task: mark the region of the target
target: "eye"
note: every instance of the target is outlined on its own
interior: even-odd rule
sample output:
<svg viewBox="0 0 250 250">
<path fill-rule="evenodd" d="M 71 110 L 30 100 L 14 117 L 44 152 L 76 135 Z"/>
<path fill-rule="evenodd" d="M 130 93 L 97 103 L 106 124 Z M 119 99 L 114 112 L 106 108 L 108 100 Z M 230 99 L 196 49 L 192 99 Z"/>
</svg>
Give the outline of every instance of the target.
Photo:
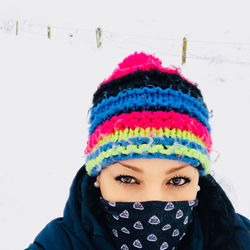
<svg viewBox="0 0 250 250">
<path fill-rule="evenodd" d="M 173 178 L 172 178 L 169 183 L 177 187 L 180 186 L 182 186 L 190 182 L 190 179 L 187 177 L 181 176 L 177 176 Z"/>
<path fill-rule="evenodd" d="M 117 181 L 123 184 L 139 184 L 138 180 L 137 182 L 136 179 L 134 177 L 125 175 L 121 175 L 119 176 L 118 176 L 114 179 Z"/>
</svg>

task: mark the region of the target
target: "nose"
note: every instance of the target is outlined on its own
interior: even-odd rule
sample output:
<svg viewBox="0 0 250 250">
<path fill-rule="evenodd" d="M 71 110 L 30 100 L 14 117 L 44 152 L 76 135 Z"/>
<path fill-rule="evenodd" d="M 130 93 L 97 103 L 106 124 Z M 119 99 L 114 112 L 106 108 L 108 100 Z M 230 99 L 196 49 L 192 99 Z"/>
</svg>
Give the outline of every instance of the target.
<svg viewBox="0 0 250 250">
<path fill-rule="evenodd" d="M 172 199 L 171 194 L 167 193 L 165 189 L 164 191 L 161 187 L 153 186 L 149 186 L 141 195 L 141 201 L 170 201 Z"/>
</svg>

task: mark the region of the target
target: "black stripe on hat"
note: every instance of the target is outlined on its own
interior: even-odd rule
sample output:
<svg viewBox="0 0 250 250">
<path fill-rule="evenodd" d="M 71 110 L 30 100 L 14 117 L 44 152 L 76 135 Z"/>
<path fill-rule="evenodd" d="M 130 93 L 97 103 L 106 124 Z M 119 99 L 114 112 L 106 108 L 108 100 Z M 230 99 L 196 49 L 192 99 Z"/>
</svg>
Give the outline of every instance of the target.
<svg viewBox="0 0 250 250">
<path fill-rule="evenodd" d="M 171 88 L 173 90 L 180 90 L 184 93 L 196 98 L 207 108 L 203 100 L 203 97 L 200 90 L 196 86 L 184 79 L 179 75 L 175 73 L 160 72 L 159 70 L 154 70 L 142 71 L 138 70 L 138 71 L 131 73 L 110 81 L 106 83 L 101 85 L 99 89 L 94 93 L 93 98 L 93 108 L 104 99 L 108 98 L 111 96 L 116 96 L 120 92 L 129 89 L 147 87 L 151 88 L 159 86 L 163 89 Z"/>
</svg>

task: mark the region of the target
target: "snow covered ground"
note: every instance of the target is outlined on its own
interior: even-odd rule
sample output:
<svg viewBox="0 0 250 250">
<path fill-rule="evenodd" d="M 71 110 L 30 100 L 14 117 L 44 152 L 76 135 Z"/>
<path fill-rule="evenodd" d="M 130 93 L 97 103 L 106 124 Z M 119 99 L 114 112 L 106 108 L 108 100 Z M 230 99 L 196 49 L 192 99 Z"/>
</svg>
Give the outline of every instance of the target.
<svg viewBox="0 0 250 250">
<path fill-rule="evenodd" d="M 6 250 L 23 249 L 31 243 L 34 238 L 49 221 L 62 215 L 65 203 L 68 197 L 69 189 L 76 172 L 84 163 L 83 152 L 87 136 L 87 112 L 91 105 L 92 95 L 99 83 L 111 74 L 116 65 L 127 55 L 137 50 L 152 53 L 161 58 L 164 66 L 173 65 L 181 66 L 182 37 L 186 36 L 188 41 L 187 50 L 187 62 L 182 68 L 182 73 L 188 78 L 198 83 L 210 110 L 214 110 L 211 121 L 215 155 L 219 151 L 220 157 L 212 166 L 216 178 L 221 184 L 235 206 L 236 211 L 250 218 L 249 180 L 250 176 L 249 149 L 250 134 L 248 130 L 250 126 L 249 110 L 250 106 L 250 36 L 242 26 L 250 21 L 242 1 L 241 8 L 227 5 L 205 6 L 195 1 L 181 9 L 177 3 L 150 6 L 145 0 L 145 5 L 128 1 L 126 7 L 111 1 L 107 5 L 82 7 L 82 15 L 79 9 L 67 9 L 64 3 L 55 19 L 51 8 L 37 8 L 43 5 L 33 6 L 33 16 L 22 6 L 10 0 L 0 12 L 0 28 L 2 19 L 14 21 L 19 18 L 21 24 L 19 35 L 15 37 L 15 28 L 0 29 L 0 95 L 1 105 L 0 122 L 1 126 L 0 199 L 0 249 Z M 100 25 L 103 30 L 103 44 L 101 48 L 96 47 L 95 29 Z M 52 29 L 51 40 L 46 38 L 46 25 L 50 22 Z M 6 27 L 6 21 L 2 27 Z"/>
</svg>

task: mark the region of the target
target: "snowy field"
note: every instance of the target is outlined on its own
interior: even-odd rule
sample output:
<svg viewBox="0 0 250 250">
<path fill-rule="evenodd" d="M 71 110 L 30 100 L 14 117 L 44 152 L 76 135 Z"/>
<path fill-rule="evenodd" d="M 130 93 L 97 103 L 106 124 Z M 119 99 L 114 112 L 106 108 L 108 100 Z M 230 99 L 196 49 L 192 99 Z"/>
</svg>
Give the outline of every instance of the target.
<svg viewBox="0 0 250 250">
<path fill-rule="evenodd" d="M 177 4 L 172 12 L 167 4 L 165 8 L 145 6 L 147 11 L 138 13 L 142 5 L 129 5 L 125 10 L 116 5 L 101 15 L 102 6 L 97 10 L 92 6 L 84 10 L 85 15 L 89 10 L 88 23 L 78 10 L 75 15 L 71 8 L 69 16 L 64 18 L 63 14 L 66 10 L 64 4 L 58 19 L 52 17 L 52 12 L 48 11 L 48 22 L 46 22 L 46 8 L 40 9 L 40 16 L 32 17 L 22 8 L 22 18 L 16 8 L 13 13 L 9 3 L 4 12 L 0 12 L 0 98 L 1 149 L 0 166 L 0 250 L 25 249 L 45 225 L 51 220 L 62 215 L 72 181 L 77 171 L 84 163 L 84 150 L 87 138 L 88 124 L 88 111 L 91 106 L 92 96 L 99 83 L 111 74 L 116 65 L 126 56 L 135 51 L 143 51 L 154 54 L 162 59 L 164 66 L 176 65 L 182 68 L 182 73 L 189 79 L 198 83 L 208 107 L 213 113 L 211 120 L 213 144 L 213 159 L 220 158 L 212 164 L 212 170 L 234 205 L 236 211 L 250 218 L 249 180 L 250 176 L 249 148 L 250 136 L 248 130 L 250 126 L 250 82 L 249 78 L 250 66 L 250 33 L 242 28 L 249 20 L 245 20 L 247 13 L 243 5 L 240 11 L 223 12 L 223 19 L 217 8 L 224 10 L 224 5 L 204 10 L 202 5 L 187 12 L 189 19 L 184 19 L 185 11 L 176 12 Z M 187 36 L 187 63 L 181 67 L 182 39 Z M 101 48 L 97 48 L 95 30 L 100 25 L 103 30 Z M 18 17 L 20 21 L 20 29 L 17 37 L 14 29 L 11 25 Z M 47 39 L 46 26 L 50 22 L 51 28 L 51 39 Z M 238 16 L 234 19 L 230 18 L 233 13 Z M 78 24 L 80 19 L 83 25 Z"/>
</svg>

